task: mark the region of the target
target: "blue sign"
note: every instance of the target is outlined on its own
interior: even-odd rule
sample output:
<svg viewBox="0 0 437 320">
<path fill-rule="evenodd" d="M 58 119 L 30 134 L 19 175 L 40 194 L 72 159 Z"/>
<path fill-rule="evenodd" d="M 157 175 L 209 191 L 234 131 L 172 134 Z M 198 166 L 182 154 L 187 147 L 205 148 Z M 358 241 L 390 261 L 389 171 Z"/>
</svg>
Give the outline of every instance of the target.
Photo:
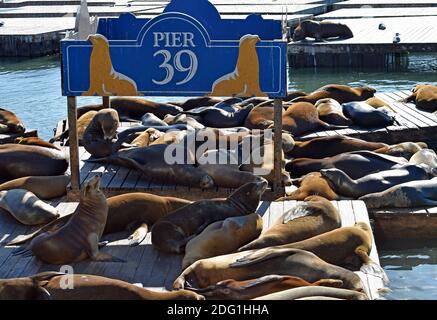
<svg viewBox="0 0 437 320">
<path fill-rule="evenodd" d="M 208 0 L 172 0 L 162 14 L 152 19 L 137 18 L 131 14 L 123 14 L 119 17 L 99 19 L 97 34 L 90 35 L 86 41 L 81 41 L 66 39 L 61 41 L 63 84 L 63 96 L 204 96 L 257 96 L 286 97 L 286 42 L 282 40 L 282 28 L 281 21 L 267 20 L 258 15 L 251 15 L 244 19 L 222 19 L 216 8 Z"/>
</svg>

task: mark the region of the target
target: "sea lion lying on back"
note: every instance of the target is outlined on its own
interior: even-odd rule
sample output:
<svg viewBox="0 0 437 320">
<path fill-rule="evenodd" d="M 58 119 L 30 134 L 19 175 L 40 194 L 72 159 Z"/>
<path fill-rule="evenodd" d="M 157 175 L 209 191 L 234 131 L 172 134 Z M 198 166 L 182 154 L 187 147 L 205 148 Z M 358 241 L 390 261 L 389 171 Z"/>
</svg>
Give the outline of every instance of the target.
<svg viewBox="0 0 437 320">
<path fill-rule="evenodd" d="M 0 133 L 23 133 L 25 132 L 25 128 L 23 124 L 19 118 L 12 112 L 2 108 L 0 108 Z"/>
<path fill-rule="evenodd" d="M 311 172 L 299 179 L 294 180 L 293 183 L 294 185 L 298 186 L 298 189 L 277 200 L 277 201 L 298 200 L 302 201 L 306 198 L 310 196 L 320 196 L 328 200 L 339 200 L 339 196 L 333 189 L 331 183 L 318 172 Z"/>
<path fill-rule="evenodd" d="M 0 300 L 106 300 L 204 300 L 203 297 L 191 291 L 182 290 L 167 292 L 156 292 L 119 280 L 93 275 L 76 274 L 72 275 L 56 272 L 44 272 L 29 277 L 5 279 L 0 279 Z M 70 281 L 74 284 L 73 288 L 66 289 L 63 285 L 63 281 Z"/>
<path fill-rule="evenodd" d="M 352 87 L 345 85 L 330 84 L 322 87 L 311 93 L 311 94 L 293 99 L 291 102 L 309 102 L 315 104 L 318 100 L 328 98 L 334 99 L 341 104 L 354 101 L 363 101 L 373 97 L 376 90 L 372 88 L 367 86 L 357 87 Z"/>
<path fill-rule="evenodd" d="M 180 253 L 184 251 L 186 243 L 204 230 L 211 223 L 231 217 L 240 216 L 250 214 L 255 212 L 258 206 L 261 197 L 267 186 L 267 181 L 263 180 L 264 181 L 247 183 L 233 192 L 228 198 L 224 199 L 200 200 L 177 210 L 159 220 L 152 228 L 152 244 L 159 250 L 170 253 Z"/>
<path fill-rule="evenodd" d="M 420 84 L 415 86 L 415 88 L 411 91 L 413 92 L 410 96 L 405 99 L 405 102 L 414 102 L 418 108 L 431 112 L 437 111 L 437 86 L 426 84 Z"/>
<path fill-rule="evenodd" d="M 294 31 L 293 36 L 293 41 L 304 40 L 307 36 L 315 39 L 318 41 L 325 39 L 332 38 L 347 39 L 353 37 L 353 33 L 348 26 L 344 24 L 325 21 L 320 22 L 311 20 L 305 20 L 300 22 Z"/>
</svg>

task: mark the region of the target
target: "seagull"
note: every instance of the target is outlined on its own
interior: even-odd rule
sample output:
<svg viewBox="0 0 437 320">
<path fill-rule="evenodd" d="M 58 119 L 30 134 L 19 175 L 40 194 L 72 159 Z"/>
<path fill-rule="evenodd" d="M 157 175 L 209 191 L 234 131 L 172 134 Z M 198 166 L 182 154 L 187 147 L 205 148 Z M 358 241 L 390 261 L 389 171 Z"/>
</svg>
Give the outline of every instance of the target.
<svg viewBox="0 0 437 320">
<path fill-rule="evenodd" d="M 1 28 L 4 24 L 4 21 L 0 21 L 0 26 Z"/>
<path fill-rule="evenodd" d="M 396 33 L 394 38 L 393 39 L 393 43 L 399 43 L 401 41 L 400 37 L 400 33 Z"/>
<path fill-rule="evenodd" d="M 380 31 L 381 30 L 385 30 L 386 28 L 385 24 L 381 22 L 378 27 Z"/>
</svg>

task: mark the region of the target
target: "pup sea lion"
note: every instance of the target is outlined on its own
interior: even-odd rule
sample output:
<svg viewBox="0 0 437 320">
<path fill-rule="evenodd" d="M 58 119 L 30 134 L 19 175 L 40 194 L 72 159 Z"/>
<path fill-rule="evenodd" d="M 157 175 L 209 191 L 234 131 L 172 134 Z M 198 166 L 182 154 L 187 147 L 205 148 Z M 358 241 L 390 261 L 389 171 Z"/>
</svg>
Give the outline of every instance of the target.
<svg viewBox="0 0 437 320">
<path fill-rule="evenodd" d="M 342 170 L 353 179 L 357 179 L 377 171 L 388 170 L 399 164 L 405 164 L 407 163 L 406 159 L 399 157 L 394 157 L 369 151 L 354 151 L 320 159 L 298 158 L 286 164 L 285 169 L 295 177 L 300 177 L 308 173 L 320 171 L 322 169 L 336 168 Z"/>
<path fill-rule="evenodd" d="M 405 102 L 414 102 L 418 108 L 431 112 L 437 111 L 437 86 L 425 84 L 416 85 L 412 91 L 414 92 L 410 96 L 405 99 Z"/>
<path fill-rule="evenodd" d="M 83 113 L 77 120 L 77 130 L 78 140 L 81 145 L 84 133 L 86 129 L 91 122 L 93 118 L 97 113 L 97 111 L 93 110 Z M 49 140 L 49 143 L 53 143 L 56 141 L 67 139 L 69 135 L 69 129 L 66 129 L 65 131 Z M 103 105 L 99 105 L 99 110 L 103 109 Z M 78 107 L 78 113 L 79 111 L 80 107 L 79 109 Z"/>
<path fill-rule="evenodd" d="M 394 186 L 384 191 L 363 196 L 358 199 L 363 200 L 368 208 L 396 207 L 401 208 L 408 208 L 426 206 L 437 206 L 437 177 L 430 180 L 413 181 Z"/>
<path fill-rule="evenodd" d="M 302 201 L 309 196 L 320 196 L 328 200 L 338 200 L 339 198 L 338 194 L 334 191 L 332 186 L 329 181 L 320 174 L 320 172 L 313 172 L 307 174 L 297 181 L 298 185 L 298 189 L 292 192 L 286 196 L 282 198 L 278 199 L 278 201 L 297 200 Z"/>
<path fill-rule="evenodd" d="M 243 251 L 281 245 L 295 242 L 307 239 L 341 227 L 341 219 L 338 211 L 330 201 L 318 196 L 311 196 L 306 198 L 304 202 L 299 203 L 294 207 L 283 214 L 271 227 L 261 234 L 259 238 L 240 248 L 238 251 Z"/>
<path fill-rule="evenodd" d="M 233 112 L 229 112 L 215 107 L 210 107 L 202 111 L 198 112 L 188 111 L 184 111 L 184 114 L 194 116 L 201 123 L 205 126 L 217 128 L 221 128 L 238 127 L 243 125 L 247 116 L 253 108 L 254 106 L 250 104 L 238 110 Z"/>
<path fill-rule="evenodd" d="M 165 126 L 168 124 L 162 120 L 152 113 L 146 113 L 141 117 L 141 121 L 142 125 L 147 126 Z"/>
<path fill-rule="evenodd" d="M 376 90 L 373 88 L 367 86 L 357 87 L 351 87 L 346 85 L 330 84 L 322 87 L 311 93 L 311 94 L 293 99 L 291 102 L 308 102 L 314 104 L 319 100 L 326 98 L 330 98 L 335 100 L 341 104 L 354 101 L 363 101 L 373 97 Z"/>
<path fill-rule="evenodd" d="M 368 105 L 364 102 L 350 102 L 343 104 L 343 112 L 345 116 L 349 118 L 356 124 L 363 127 L 383 127 L 392 125 L 395 121 L 394 113 L 384 112 L 383 108 L 376 109 Z"/>
<path fill-rule="evenodd" d="M 203 289 L 189 288 L 197 293 L 201 294 L 208 299 L 241 300 L 247 300 L 266 295 L 272 293 L 285 290 L 299 287 L 314 286 L 341 287 L 343 284 L 341 280 L 327 279 L 322 279 L 315 282 L 311 283 L 300 278 L 291 276 L 268 275 L 256 279 L 252 279 L 244 281 L 238 281 L 230 279 L 221 281 L 216 284 Z"/>
<path fill-rule="evenodd" d="M 164 133 L 160 132 L 160 131 L 153 128 L 149 128 L 143 132 L 138 134 L 130 144 L 131 146 L 138 147 L 144 147 L 149 145 L 155 141 L 160 137 L 164 135 Z"/>
<path fill-rule="evenodd" d="M 25 128 L 21 120 L 12 112 L 2 108 L 0 108 L 0 133 L 23 133 L 25 132 Z"/>
<path fill-rule="evenodd" d="M 71 275 L 67 275 L 57 272 L 44 272 L 29 277 L 6 279 L 0 280 L 0 300 L 205 300 L 202 296 L 187 290 L 182 290 L 167 292 L 157 292 L 150 290 L 119 280 L 93 275 L 77 274 Z M 63 281 L 71 281 L 75 286 L 71 289 L 66 289 L 63 285 Z"/>
<path fill-rule="evenodd" d="M 259 76 L 259 61 L 256 49 L 256 45 L 261 39 L 256 35 L 247 34 L 240 38 L 240 42 L 238 56 L 235 69 L 234 71 L 223 76 L 216 80 L 213 84 L 212 91 L 208 96 L 219 96 L 262 97 L 268 96 L 260 89 Z"/>
<path fill-rule="evenodd" d="M 250 214 L 255 212 L 261 197 L 267 186 L 266 180 L 259 182 L 254 182 L 246 184 L 234 191 L 228 198 L 224 198 L 198 201 L 177 210 L 159 220 L 152 228 L 152 244 L 158 249 L 165 252 L 174 253 L 183 253 L 186 243 L 192 239 L 206 228 L 210 224 L 216 221 L 223 220 L 229 217 L 235 217 Z"/>
<path fill-rule="evenodd" d="M 163 119 L 167 114 L 176 115 L 184 110 L 179 107 L 170 104 L 162 103 L 146 100 L 142 98 L 136 98 L 119 97 L 111 99 L 111 108 L 115 109 L 118 113 L 121 119 L 125 121 L 131 121 L 133 120 L 140 121 L 143 116 L 147 113 L 151 113 L 158 117 L 158 118 Z"/>
<path fill-rule="evenodd" d="M 315 105 L 319 115 L 320 120 L 331 124 L 338 125 L 342 125 L 347 126 L 352 125 L 352 121 L 344 116 L 341 105 L 335 100 L 328 98 L 326 99 L 322 99 L 317 101 Z"/>
<path fill-rule="evenodd" d="M 17 137 L 14 142 L 17 144 L 30 145 L 32 145 L 44 147 L 59 150 L 59 151 L 62 149 L 60 149 L 54 145 L 37 137 Z"/>
<path fill-rule="evenodd" d="M 339 194 L 347 197 L 358 198 L 364 195 L 383 191 L 393 186 L 410 181 L 421 180 L 428 180 L 430 175 L 425 169 L 419 166 L 410 164 L 395 169 L 376 172 L 372 174 L 367 175 L 355 180 L 351 179 L 347 174 L 340 170 L 335 168 L 329 169 L 323 169 L 320 171 L 321 175 L 329 180 L 334 187 L 334 190 Z"/>
<path fill-rule="evenodd" d="M 60 175 L 64 174 L 68 167 L 67 155 L 62 151 L 36 146 L 13 144 L 0 145 L 0 177 L 9 180 L 29 176 L 47 176 Z"/>
<path fill-rule="evenodd" d="M 303 40 L 307 37 L 311 37 L 318 41 L 325 39 L 332 38 L 347 39 L 353 37 L 353 33 L 348 26 L 344 24 L 325 21 L 320 22 L 311 20 L 303 20 L 295 29 L 293 35 L 293 41 L 298 41 Z"/>
<path fill-rule="evenodd" d="M 41 200 L 30 191 L 22 189 L 13 189 L 6 191 L 0 191 L 0 207 L 8 212 L 17 220 L 21 223 L 27 225 L 36 225 L 46 223 L 59 217 L 59 214 L 57 209 Z"/>
<path fill-rule="evenodd" d="M 325 287 L 319 286 L 308 286 L 304 287 L 296 288 L 282 291 L 259 297 L 253 300 L 299 300 L 303 298 L 320 297 L 328 297 L 345 300 L 368 300 L 368 296 L 364 293 L 346 289 Z"/>
<path fill-rule="evenodd" d="M 256 212 L 245 216 L 229 217 L 224 220 L 215 222 L 206 227 L 200 234 L 192 239 L 186 244 L 185 251 L 185 255 L 182 262 L 182 269 L 184 269 L 193 263 L 201 259 L 217 256 L 234 252 L 242 245 L 247 243 L 259 236 L 263 228 L 263 220 Z"/>
<path fill-rule="evenodd" d="M 67 193 L 66 189 L 70 181 L 70 176 L 64 175 L 57 176 L 32 176 L 24 177 L 12 180 L 4 183 L 0 185 L 0 191 L 15 189 L 24 189 L 30 191 L 35 194 L 39 198 L 45 200 L 49 200 L 54 198 L 58 198 L 63 196 Z"/>
<path fill-rule="evenodd" d="M 292 158 L 307 158 L 320 159 L 335 156 L 342 153 L 354 151 L 366 150 L 373 151 L 382 148 L 387 148 L 388 144 L 382 143 L 370 142 L 363 140 L 340 135 L 334 136 L 319 137 L 306 141 L 295 141 L 294 148 L 285 154 Z"/>
<path fill-rule="evenodd" d="M 402 143 L 396 144 L 384 147 L 374 150 L 377 153 L 381 153 L 393 156 L 402 157 L 409 159 L 410 158 L 417 152 L 423 149 L 428 147 L 426 143 L 420 142 L 416 143 L 412 142 L 404 142 Z"/>
<path fill-rule="evenodd" d="M 113 109 L 102 109 L 94 116 L 91 122 L 86 129 L 83 136 L 83 147 L 94 157 L 103 157 L 108 156 L 114 152 L 115 146 L 114 142 L 112 141 L 116 136 L 119 125 L 119 119 L 117 111 Z"/>
<path fill-rule="evenodd" d="M 267 249 L 260 249 L 240 252 L 206 259 L 199 260 L 184 270 L 180 276 L 174 281 L 173 286 L 175 289 L 194 288 L 205 288 L 227 279 L 242 280 L 247 280 L 261 277 L 272 274 L 299 277 L 306 281 L 312 283 L 324 279 L 330 279 L 341 280 L 344 288 L 360 291 L 364 291 L 363 285 L 359 276 L 351 271 L 324 261 L 311 252 L 297 249 L 289 249 L 286 255 L 266 256 L 266 259 L 258 259 L 248 266 L 236 261 L 252 253 Z"/>
<path fill-rule="evenodd" d="M 67 223 L 59 229 L 53 232 L 44 232 L 35 237 L 30 243 L 26 251 L 32 251 L 34 255 L 45 263 L 54 264 L 68 264 L 78 262 L 90 258 L 95 261 L 111 261 L 118 262 L 121 260 L 99 251 L 98 244 L 104 230 L 107 218 L 108 208 L 107 202 L 105 197 L 99 188 L 100 182 L 100 177 L 96 175 L 88 181 L 82 188 L 79 205 Z"/>
</svg>

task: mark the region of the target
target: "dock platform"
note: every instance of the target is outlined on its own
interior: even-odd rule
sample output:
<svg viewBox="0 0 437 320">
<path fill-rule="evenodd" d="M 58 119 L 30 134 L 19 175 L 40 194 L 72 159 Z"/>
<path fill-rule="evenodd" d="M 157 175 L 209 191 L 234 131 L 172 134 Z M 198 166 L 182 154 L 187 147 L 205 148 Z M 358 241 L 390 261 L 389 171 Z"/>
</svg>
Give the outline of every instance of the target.
<svg viewBox="0 0 437 320">
<path fill-rule="evenodd" d="M 118 279 L 133 283 L 141 283 L 143 287 L 158 290 L 170 290 L 173 282 L 181 272 L 182 255 L 166 254 L 158 251 L 151 245 L 151 236 L 149 232 L 144 242 L 135 247 L 130 247 L 126 239 L 129 235 L 126 233 L 118 233 L 102 237 L 111 242 L 101 250 L 125 260 L 125 263 L 98 262 L 85 261 L 73 265 L 74 273 L 79 274 L 94 274 Z M 31 232 L 32 228 L 20 225 L 7 214 L 1 214 L 0 219 L 0 278 L 24 277 L 45 271 L 59 271 L 59 266 L 45 264 L 33 257 L 11 256 L 14 247 L 4 247 L 4 244 L 18 236 Z M 339 209 L 342 220 L 342 226 L 351 226 L 360 221 L 370 223 L 364 202 L 358 201 L 333 201 L 334 205 Z M 268 228 L 286 211 L 293 207 L 297 202 L 292 200 L 285 202 L 262 202 L 257 211 L 263 217 L 264 229 Z M 380 299 L 379 290 L 384 286 L 381 278 L 357 271 L 365 286 L 370 299 Z M 71 203 L 62 202 L 57 206 L 62 216 L 75 211 L 77 203 Z M 377 249 L 374 242 L 370 256 L 373 261 L 379 264 L 379 259 Z"/>
</svg>

